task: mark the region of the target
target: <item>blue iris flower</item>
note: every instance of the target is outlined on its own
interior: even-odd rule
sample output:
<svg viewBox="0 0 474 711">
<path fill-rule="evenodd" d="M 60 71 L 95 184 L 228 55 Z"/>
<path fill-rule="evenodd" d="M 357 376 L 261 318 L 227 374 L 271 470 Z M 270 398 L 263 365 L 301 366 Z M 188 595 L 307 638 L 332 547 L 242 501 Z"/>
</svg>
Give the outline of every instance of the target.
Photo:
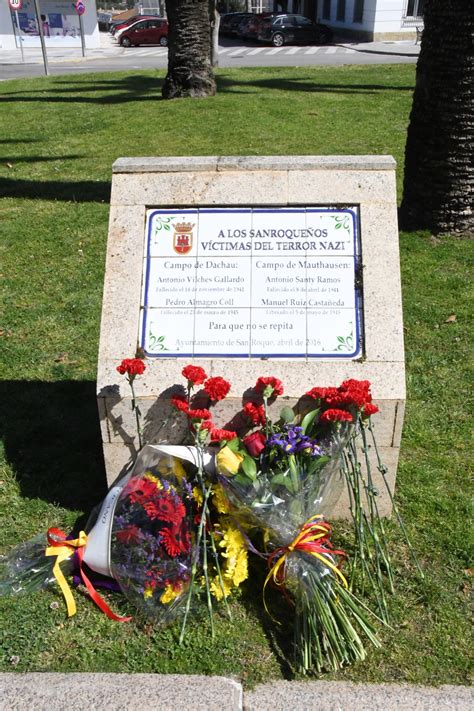
<svg viewBox="0 0 474 711">
<path fill-rule="evenodd" d="M 284 432 L 273 434 L 267 441 L 267 447 L 277 446 L 284 454 L 297 454 L 299 453 L 314 457 L 322 456 L 323 452 L 316 442 L 316 441 L 303 434 L 303 430 L 300 426 L 286 425 Z"/>
</svg>

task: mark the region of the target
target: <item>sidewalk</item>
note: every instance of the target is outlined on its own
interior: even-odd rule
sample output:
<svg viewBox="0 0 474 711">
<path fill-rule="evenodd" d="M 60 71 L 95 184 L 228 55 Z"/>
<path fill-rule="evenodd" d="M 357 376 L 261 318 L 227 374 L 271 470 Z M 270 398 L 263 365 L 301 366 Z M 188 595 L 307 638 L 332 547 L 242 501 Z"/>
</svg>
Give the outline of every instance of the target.
<svg viewBox="0 0 474 711">
<path fill-rule="evenodd" d="M 91 60 L 104 59 L 121 56 L 129 56 L 133 60 L 133 51 L 119 46 L 116 40 L 110 34 L 102 32 L 100 34 L 101 48 L 87 49 L 83 58 L 81 48 L 51 47 L 46 47 L 48 62 L 54 64 L 69 62 L 84 62 Z M 419 55 L 420 45 L 411 40 L 362 43 L 354 43 L 336 42 L 332 46 L 350 49 L 357 52 L 377 54 L 385 54 L 397 56 L 408 56 L 415 57 Z M 0 49 L 0 64 L 22 64 L 21 49 L 5 50 Z M 24 48 L 24 56 L 25 64 L 37 64 L 43 61 L 41 48 Z M 254 49 L 256 45 L 238 45 L 235 49 Z M 164 55 L 167 51 L 157 46 L 147 48 L 156 51 Z M 271 51 L 272 45 L 260 45 Z M 301 46 L 302 50 L 307 49 L 307 46 Z"/>
<path fill-rule="evenodd" d="M 193 675 L 109 674 L 76 673 L 66 674 L 38 673 L 23 674 L 7 673 L 0 675 L 0 710 L 8 711 L 68 711 L 72 708 L 77 711 L 134 711 L 138 708 L 142 711 L 184 710 L 241 711 L 344 711 L 467 711 L 473 707 L 473 694 L 469 687 L 443 686 L 438 688 L 392 684 L 357 685 L 349 682 L 299 682 L 279 681 L 257 686 L 255 690 L 244 693 L 240 682 L 225 677 Z"/>
</svg>

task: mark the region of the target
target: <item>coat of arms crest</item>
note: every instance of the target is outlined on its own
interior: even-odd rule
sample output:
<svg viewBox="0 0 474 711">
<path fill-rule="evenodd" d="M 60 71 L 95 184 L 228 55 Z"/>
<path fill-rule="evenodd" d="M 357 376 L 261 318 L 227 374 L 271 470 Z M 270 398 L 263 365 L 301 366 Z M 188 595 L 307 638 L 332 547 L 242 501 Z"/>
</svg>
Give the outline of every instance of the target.
<svg viewBox="0 0 474 711">
<path fill-rule="evenodd" d="M 173 247 L 176 252 L 181 255 L 186 254 L 191 251 L 193 244 L 193 231 L 194 223 L 180 222 L 173 225 L 175 231 L 173 238 Z"/>
</svg>

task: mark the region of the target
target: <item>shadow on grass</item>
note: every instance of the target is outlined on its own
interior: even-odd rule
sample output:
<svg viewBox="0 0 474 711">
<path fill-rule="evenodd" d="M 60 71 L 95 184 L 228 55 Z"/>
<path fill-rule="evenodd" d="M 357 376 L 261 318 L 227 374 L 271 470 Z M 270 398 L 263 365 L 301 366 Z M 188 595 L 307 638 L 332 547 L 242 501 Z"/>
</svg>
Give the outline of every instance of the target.
<svg viewBox="0 0 474 711">
<path fill-rule="evenodd" d="M 86 156 L 78 154 L 73 155 L 49 156 L 0 156 L 0 163 L 10 163 L 14 164 L 23 163 L 37 163 L 46 162 L 71 160 L 76 159 L 83 158 Z"/>
<path fill-rule="evenodd" d="M 6 92 L 2 94 L 2 102 L 15 102 L 80 103 L 110 105 L 140 101 L 162 101 L 161 90 L 164 78 L 133 74 L 111 79 L 96 79 L 92 77 L 75 78 L 68 81 L 51 78 L 51 85 L 46 89 Z M 227 76 L 223 70 L 216 78 L 218 93 L 249 93 L 254 89 L 258 90 L 262 89 L 287 92 L 292 91 L 318 93 L 375 95 L 384 92 L 413 91 L 413 86 L 399 86 L 391 84 L 389 80 L 385 83 L 339 83 L 322 81 L 316 74 L 314 80 L 304 75 L 307 70 L 302 70 L 303 76 L 285 76 L 284 72 L 295 68 L 280 68 L 281 72 L 277 76 L 265 78 L 252 77 L 241 80 Z M 253 70 L 246 70 L 247 75 L 253 71 L 261 73 L 263 69 Z"/>
<path fill-rule="evenodd" d="M 83 79 L 74 78 L 68 81 L 51 78 L 50 85 L 41 89 L 7 92 L 1 94 L 2 102 L 8 102 L 15 103 L 20 102 L 78 103 L 110 105 L 128 103 L 135 101 L 162 101 L 161 93 L 164 77 L 145 76 L 137 74 L 133 74 L 114 79 L 98 79 L 87 76 Z"/>
<path fill-rule="evenodd" d="M 111 185 L 109 181 L 52 181 L 40 181 L 9 178 L 0 178 L 0 193 L 3 197 L 54 200 L 73 202 L 109 202 Z"/>
<path fill-rule="evenodd" d="M 38 498 L 69 509 L 87 511 L 103 499 L 106 492 L 106 480 L 104 468 L 98 413 L 96 403 L 96 383 L 91 381 L 66 381 L 54 382 L 32 381 L 5 381 L 0 383 L 0 434 L 4 444 L 4 456 L 15 472 L 23 497 Z"/>
<path fill-rule="evenodd" d="M 387 91 L 413 91 L 413 86 L 394 86 L 389 83 L 385 84 L 357 83 L 332 83 L 321 81 L 312 81 L 305 77 L 282 77 L 268 78 L 244 81 L 236 81 L 221 75 L 217 79 L 218 92 L 239 93 L 248 93 L 242 91 L 241 87 L 253 87 L 257 89 L 264 89 L 278 91 L 293 91 L 314 93 L 372 95 Z"/>
<path fill-rule="evenodd" d="M 17 138 L 19 139 L 0 139 L 0 145 L 13 144 L 20 144 L 29 143 L 40 142 L 40 139 L 39 139 Z"/>
</svg>

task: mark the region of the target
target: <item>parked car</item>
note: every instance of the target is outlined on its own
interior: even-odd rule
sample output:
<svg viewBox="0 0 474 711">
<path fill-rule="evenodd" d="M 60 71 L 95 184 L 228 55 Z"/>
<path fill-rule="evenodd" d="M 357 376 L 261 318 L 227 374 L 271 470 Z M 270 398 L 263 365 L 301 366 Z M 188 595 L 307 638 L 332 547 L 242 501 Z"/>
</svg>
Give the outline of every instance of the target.
<svg viewBox="0 0 474 711">
<path fill-rule="evenodd" d="M 168 22 L 160 17 L 155 19 L 150 19 L 137 22 L 122 30 L 118 37 L 119 44 L 124 47 L 137 46 L 145 44 L 156 44 L 164 47 L 168 45 Z"/>
<path fill-rule="evenodd" d="M 138 21 L 148 19 L 153 19 L 157 17 L 157 15 L 152 15 L 149 14 L 145 15 L 135 15 L 125 20 L 115 21 L 110 23 L 110 32 L 112 36 L 116 35 L 118 31 L 135 23 Z"/>
<path fill-rule="evenodd" d="M 261 21 L 271 15 L 271 13 L 255 13 L 241 20 L 238 26 L 235 34 L 239 39 L 248 40 L 257 40 Z"/>
<path fill-rule="evenodd" d="M 229 13 L 221 16 L 220 22 L 219 29 L 220 34 L 227 36 L 236 36 L 237 28 L 239 24 L 244 18 L 251 17 L 252 13 L 237 12 L 235 13 Z"/>
<path fill-rule="evenodd" d="M 109 31 L 112 18 L 112 16 L 110 13 L 102 12 L 98 12 L 97 15 L 99 31 Z"/>
<path fill-rule="evenodd" d="M 286 44 L 326 44 L 332 39 L 333 35 L 332 30 L 325 25 L 316 23 L 301 15 L 289 14 L 280 14 L 276 15 L 272 15 L 262 20 L 259 26 L 258 40 L 271 43 L 276 47 L 280 47 Z"/>
</svg>

